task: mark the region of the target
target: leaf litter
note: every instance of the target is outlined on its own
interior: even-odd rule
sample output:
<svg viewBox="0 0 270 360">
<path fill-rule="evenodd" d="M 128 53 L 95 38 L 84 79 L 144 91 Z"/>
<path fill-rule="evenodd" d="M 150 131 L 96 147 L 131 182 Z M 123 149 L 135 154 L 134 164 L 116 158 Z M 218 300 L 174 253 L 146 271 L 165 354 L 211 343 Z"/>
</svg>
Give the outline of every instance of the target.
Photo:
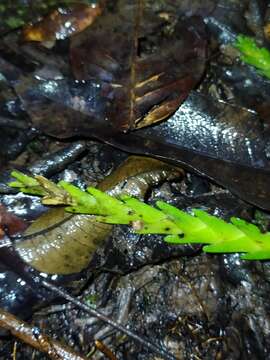
<svg viewBox="0 0 270 360">
<path fill-rule="evenodd" d="M 153 16 L 147 15 L 148 21 L 141 22 L 147 38 L 139 38 L 140 52 L 136 61 L 150 60 L 162 44 L 163 60 L 166 46 L 162 40 L 172 32 L 179 17 L 188 26 L 190 20 L 192 34 L 197 20 L 204 27 L 201 19 L 194 20 L 186 15 L 202 16 L 207 28 L 208 55 L 206 64 L 206 53 L 201 57 L 191 48 L 193 59 L 188 59 L 187 65 L 191 70 L 198 66 L 199 72 L 192 71 L 190 76 L 198 79 L 190 84 L 185 80 L 185 85 L 179 94 L 158 93 L 149 103 L 143 92 L 143 108 L 138 100 L 132 103 L 129 90 L 132 90 L 130 79 L 131 68 L 127 62 L 135 42 L 130 41 L 131 47 L 124 48 L 129 56 L 118 62 L 128 71 L 114 78 L 129 91 L 121 94 L 122 87 L 113 87 L 112 59 L 101 59 L 104 70 L 93 66 L 94 56 L 89 61 L 90 75 L 87 79 L 87 65 L 74 63 L 73 52 L 80 41 L 84 41 L 84 32 L 73 37 L 71 41 L 56 42 L 53 48 L 44 50 L 40 45 L 31 43 L 9 47 L 7 40 L 1 53 L 7 64 L 1 63 L 1 71 L 7 83 L 16 90 L 33 125 L 43 132 L 62 139 L 75 135 L 90 135 L 132 153 L 149 154 L 186 167 L 224 186 L 225 190 L 208 183 L 199 177 L 187 175 L 180 184 L 155 186 L 148 201 L 163 199 L 178 203 L 181 208 L 199 206 L 225 218 L 236 214 L 251 221 L 254 207 L 245 203 L 243 199 L 262 208 L 269 209 L 268 160 L 267 149 L 268 83 L 225 52 L 228 42 L 239 32 L 255 31 L 260 38 L 260 16 L 266 10 L 262 7 L 256 13 L 257 2 L 245 9 L 246 3 L 235 1 L 228 4 L 221 1 L 206 1 L 203 6 L 197 2 L 159 1 L 146 3 L 154 12 Z M 206 358 L 233 356 L 232 358 L 265 357 L 269 346 L 264 329 L 268 328 L 267 305 L 268 264 L 254 263 L 249 265 L 232 256 L 209 257 L 197 256 L 198 248 L 187 248 L 181 253 L 181 249 L 162 245 L 159 238 L 142 238 L 133 235 L 126 230 L 114 229 L 114 234 L 108 241 L 105 258 L 100 251 L 94 260 L 102 267 L 124 273 L 120 278 L 113 274 L 102 272 L 96 275 L 86 291 L 96 305 L 107 310 L 123 323 L 146 331 L 150 336 L 161 340 L 174 354 L 187 358 L 195 356 Z M 108 335 L 108 343 L 113 349 L 118 343 L 118 355 L 129 353 L 132 359 L 138 355 L 138 348 L 107 332 L 100 322 L 91 327 L 87 326 L 88 318 L 81 329 L 84 342 L 76 338 L 76 344 L 81 344 L 84 353 L 89 351 L 89 341 L 96 333 Z M 184 132 L 176 132 L 164 122 L 150 128 L 134 129 L 145 124 L 142 114 L 149 120 L 161 120 L 166 111 L 163 104 L 177 102 L 173 110 L 169 105 L 167 114 L 175 110 L 194 87 L 199 84 L 201 78 L 201 87 L 187 99 L 188 117 L 180 112 L 181 128 Z M 54 315 L 48 316 L 48 326 L 60 335 L 72 340 L 78 330 L 75 323 L 82 314 L 72 312 L 67 308 L 64 314 L 71 325 L 69 330 L 61 328 L 61 320 Z M 132 28 L 133 21 L 124 21 L 129 9 L 122 7 L 123 19 L 115 21 L 116 30 Z M 76 178 L 85 172 L 78 161 L 62 175 Z M 95 169 L 109 166 L 113 153 L 109 149 L 99 166 L 96 161 L 90 166 Z M 106 29 L 101 16 L 85 31 L 86 35 L 99 24 Z M 16 117 L 14 103 L 9 103 L 5 115 Z M 71 58 L 71 67 L 56 60 L 65 56 Z M 205 131 L 197 115 L 207 114 Z M 118 2 L 109 2 L 107 11 L 116 11 Z M 143 83 L 146 91 L 159 80 L 154 77 L 150 83 Z M 210 81 L 221 68 L 221 81 Z M 216 122 L 221 130 L 216 137 L 212 120 Z M 149 359 L 149 352 L 141 350 L 140 357 Z M 123 42 L 114 41 L 115 50 L 123 47 Z M 152 264 L 162 259 L 162 264 L 144 268 L 145 264 Z M 110 52 L 112 46 L 106 36 L 106 51 Z M 225 130 L 237 135 L 229 141 Z M 125 99 L 113 108 L 113 99 Z M 43 61 L 27 56 L 26 49 Z M 134 115 L 119 117 L 120 110 Z M 199 105 L 207 103 L 207 107 L 194 106 L 199 95 Z M 36 73 L 29 73 L 29 61 L 34 68 Z M 225 106 L 218 113 L 215 109 L 217 104 Z M 93 46 L 93 56 L 98 51 L 100 46 Z M 218 51 L 219 57 L 211 56 L 213 50 Z M 132 133 L 118 134 L 122 131 L 136 130 Z M 79 46 L 82 58 L 88 57 Z M 93 31 L 93 39 L 97 38 L 98 30 Z M 16 62 L 17 68 L 10 65 L 10 60 Z M 135 2 L 124 2 L 134 8 Z M 14 289 L 20 288 L 14 278 Z M 125 34 L 128 42 L 132 31 Z M 12 302 L 3 296 L 6 305 Z M 203 92 L 205 101 L 197 92 Z M 225 189 L 230 190 L 240 198 L 234 196 Z M 147 117 L 149 111 L 155 117 Z M 264 115 L 261 120 L 257 111 Z M 24 349 L 28 355 L 32 352 Z M 174 255 L 178 260 L 171 260 Z"/>
</svg>

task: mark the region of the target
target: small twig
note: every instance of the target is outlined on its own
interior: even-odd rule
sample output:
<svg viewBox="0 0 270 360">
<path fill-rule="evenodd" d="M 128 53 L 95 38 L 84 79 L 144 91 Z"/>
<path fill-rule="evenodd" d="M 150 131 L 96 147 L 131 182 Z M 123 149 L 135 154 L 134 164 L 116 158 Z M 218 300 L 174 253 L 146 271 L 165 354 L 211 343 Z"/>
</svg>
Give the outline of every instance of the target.
<svg viewBox="0 0 270 360">
<path fill-rule="evenodd" d="M 47 336 L 41 333 L 37 327 L 33 327 L 9 313 L 0 308 L 0 326 L 9 331 L 16 337 L 36 349 L 47 354 L 52 360 L 87 360 L 87 358 L 76 354 L 72 350 L 56 341 L 51 339 Z"/>
<path fill-rule="evenodd" d="M 159 347 L 153 343 L 149 341 L 144 339 L 140 336 L 118 323 L 112 320 L 102 313 L 77 299 L 72 296 L 62 289 L 46 281 L 42 280 L 41 285 L 47 289 L 53 292 L 59 296 L 72 303 L 82 310 L 86 312 L 104 322 L 108 324 L 119 331 L 124 333 L 131 338 L 146 348 L 157 354 L 167 360 L 176 360 L 176 358 L 165 350 Z"/>
<path fill-rule="evenodd" d="M 105 355 L 108 359 L 113 360 L 117 360 L 116 356 L 113 353 L 104 343 L 98 340 L 96 340 L 95 343 L 96 348 Z"/>
<path fill-rule="evenodd" d="M 14 343 L 12 355 L 12 359 L 15 360 L 17 359 L 17 341 L 14 342 Z"/>
</svg>

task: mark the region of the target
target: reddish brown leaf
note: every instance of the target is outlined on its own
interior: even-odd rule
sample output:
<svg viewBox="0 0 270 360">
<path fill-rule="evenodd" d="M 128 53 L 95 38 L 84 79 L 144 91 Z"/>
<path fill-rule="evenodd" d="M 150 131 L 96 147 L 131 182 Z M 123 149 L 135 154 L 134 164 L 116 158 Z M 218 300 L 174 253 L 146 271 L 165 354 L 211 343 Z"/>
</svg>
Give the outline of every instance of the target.
<svg viewBox="0 0 270 360">
<path fill-rule="evenodd" d="M 206 51 L 206 37 L 202 20 L 198 17 L 193 17 L 180 21 L 174 26 L 143 7 L 143 2 L 138 0 L 124 4 L 118 0 L 113 12 L 108 11 L 96 21 L 94 25 L 73 39 L 71 47 L 71 60 L 75 77 L 80 80 L 85 80 L 93 78 L 107 82 L 111 85 L 111 100 L 107 110 L 107 117 L 117 129 L 126 130 L 143 127 L 160 121 L 167 117 L 176 110 L 191 90 L 198 82 L 204 70 Z"/>
<path fill-rule="evenodd" d="M 0 204 L 0 238 L 2 238 L 7 231 L 9 235 L 14 235 L 23 232 L 27 227 L 28 226 L 25 221 L 21 219 L 15 215 L 7 211 L 4 205 Z"/>
<path fill-rule="evenodd" d="M 23 29 L 22 36 L 23 41 L 49 42 L 57 40 L 62 40 L 84 30 L 87 27 L 92 24 L 96 17 L 100 15 L 102 10 L 98 4 L 94 5 L 76 4 L 67 8 L 59 8 L 51 13 L 39 22 L 32 25 L 28 25 Z"/>
</svg>

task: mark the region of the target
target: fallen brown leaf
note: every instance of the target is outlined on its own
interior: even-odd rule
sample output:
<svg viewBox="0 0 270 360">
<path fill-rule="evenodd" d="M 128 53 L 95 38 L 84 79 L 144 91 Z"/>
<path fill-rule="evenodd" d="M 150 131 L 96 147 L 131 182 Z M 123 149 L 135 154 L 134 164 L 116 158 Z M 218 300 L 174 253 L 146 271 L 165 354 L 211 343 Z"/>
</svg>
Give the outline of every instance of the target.
<svg viewBox="0 0 270 360">
<path fill-rule="evenodd" d="M 191 17 L 179 20 L 175 25 L 169 24 L 163 19 L 146 6 L 146 2 L 137 0 L 126 2 L 119 0 L 114 3 L 114 11 L 106 10 L 90 28 L 73 38 L 71 45 L 71 61 L 75 77 L 79 80 L 88 80 L 93 79 L 110 84 L 111 90 L 108 97 L 107 118 L 117 130 L 124 131 L 147 126 L 158 122 L 166 118 L 174 112 L 188 95 L 191 89 L 195 87 L 203 74 L 206 56 L 206 36 L 204 24 L 200 17 Z"/>
<path fill-rule="evenodd" d="M 32 25 L 25 26 L 22 33 L 22 41 L 49 42 L 53 42 L 56 40 L 62 40 L 75 34 L 82 31 L 93 23 L 97 16 L 101 15 L 102 9 L 99 4 L 91 5 L 79 4 L 75 4 L 67 8 L 58 8 L 45 17 L 39 22 Z"/>
<path fill-rule="evenodd" d="M 0 238 L 2 238 L 6 232 L 10 235 L 14 235 L 20 233 L 25 230 L 28 226 L 26 222 L 15 215 L 7 211 L 7 210 L 4 205 L 0 204 Z"/>
</svg>

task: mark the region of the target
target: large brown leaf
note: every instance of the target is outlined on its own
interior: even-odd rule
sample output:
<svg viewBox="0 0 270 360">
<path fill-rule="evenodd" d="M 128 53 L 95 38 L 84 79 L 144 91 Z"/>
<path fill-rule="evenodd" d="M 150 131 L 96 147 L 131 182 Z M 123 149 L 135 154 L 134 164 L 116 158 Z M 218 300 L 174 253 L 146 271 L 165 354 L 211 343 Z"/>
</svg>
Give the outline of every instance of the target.
<svg viewBox="0 0 270 360">
<path fill-rule="evenodd" d="M 114 7 L 108 7 L 102 16 L 89 28 L 79 35 L 74 37 L 71 44 L 71 61 L 75 77 L 79 80 L 95 79 L 109 83 L 111 87 L 111 92 L 106 116 L 116 129 L 123 131 L 146 126 L 160 121 L 167 117 L 175 111 L 200 79 L 204 70 L 206 51 L 206 38 L 204 25 L 200 17 L 192 17 L 179 21 L 174 25 L 163 19 L 161 14 L 150 11 L 143 0 L 123 1 L 114 1 Z"/>
<path fill-rule="evenodd" d="M 89 117 L 71 108 L 55 103 L 51 99 L 37 97 L 38 101 L 32 102 L 26 91 L 22 96 L 35 125 L 48 134 L 62 138 L 78 135 L 88 137 L 95 137 L 127 152 L 153 156 L 169 162 L 184 165 L 191 171 L 195 171 L 223 186 L 241 198 L 259 207 L 270 210 L 269 160 L 267 158 L 266 136 L 259 118 L 250 111 L 194 93 L 193 92 L 171 119 L 157 126 L 142 129 L 133 133 L 120 135 L 101 118 L 100 107 Z"/>
</svg>

